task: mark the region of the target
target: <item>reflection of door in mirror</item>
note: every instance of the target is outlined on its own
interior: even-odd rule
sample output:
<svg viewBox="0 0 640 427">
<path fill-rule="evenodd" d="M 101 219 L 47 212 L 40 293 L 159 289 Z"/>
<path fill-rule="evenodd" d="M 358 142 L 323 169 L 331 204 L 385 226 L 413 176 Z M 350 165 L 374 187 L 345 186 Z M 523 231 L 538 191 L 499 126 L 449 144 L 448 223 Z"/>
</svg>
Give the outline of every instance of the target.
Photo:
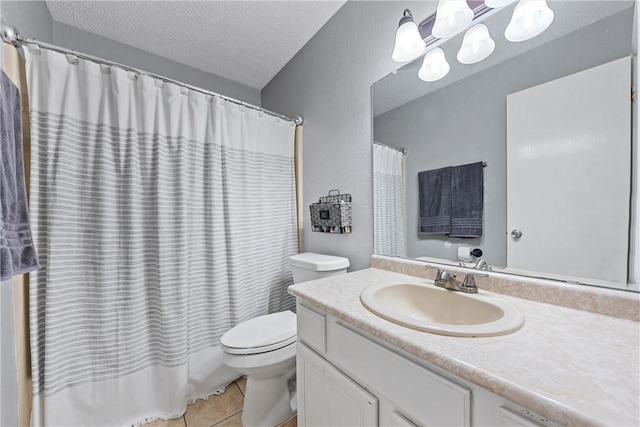
<svg viewBox="0 0 640 427">
<path fill-rule="evenodd" d="M 511 233 L 507 241 L 507 261 L 510 268 L 544 272 L 578 279 L 585 278 L 614 282 L 624 288 L 627 282 L 627 272 L 630 177 L 631 102 L 629 89 L 631 85 L 631 59 L 627 57 L 527 89 L 507 96 L 507 229 Z M 567 195 L 566 188 L 571 188 L 572 195 Z"/>
</svg>

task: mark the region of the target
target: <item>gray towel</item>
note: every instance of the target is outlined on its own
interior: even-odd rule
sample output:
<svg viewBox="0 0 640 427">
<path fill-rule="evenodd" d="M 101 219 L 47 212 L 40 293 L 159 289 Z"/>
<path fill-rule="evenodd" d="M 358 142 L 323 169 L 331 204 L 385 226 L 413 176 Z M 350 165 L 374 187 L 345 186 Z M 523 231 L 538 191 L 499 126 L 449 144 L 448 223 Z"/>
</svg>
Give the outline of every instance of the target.
<svg viewBox="0 0 640 427">
<path fill-rule="evenodd" d="M 0 70 L 0 281 L 8 280 L 15 275 L 21 274 L 38 269 L 39 265 L 30 231 L 23 162 L 20 96 L 18 89 L 4 72 Z"/>
<path fill-rule="evenodd" d="M 452 167 L 446 167 L 440 169 L 418 172 L 419 196 L 419 233 L 428 234 L 449 234 L 451 225 L 451 193 Z"/>
<path fill-rule="evenodd" d="M 482 220 L 483 214 L 483 169 L 482 162 L 453 167 L 452 176 L 451 203 L 451 224 L 450 237 L 481 237 L 483 230 Z"/>
</svg>

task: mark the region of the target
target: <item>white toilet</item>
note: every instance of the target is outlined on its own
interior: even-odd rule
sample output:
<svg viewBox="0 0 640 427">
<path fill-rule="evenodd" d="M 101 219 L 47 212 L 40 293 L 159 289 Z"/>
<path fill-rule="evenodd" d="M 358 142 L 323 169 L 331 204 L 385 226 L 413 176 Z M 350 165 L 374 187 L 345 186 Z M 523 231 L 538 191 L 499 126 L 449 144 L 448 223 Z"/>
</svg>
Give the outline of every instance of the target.
<svg viewBox="0 0 640 427">
<path fill-rule="evenodd" d="M 243 426 L 276 426 L 294 415 L 296 410 L 292 409 L 289 381 L 295 373 L 296 339 L 296 316 L 291 310 L 257 317 L 237 325 L 222 336 L 221 341 L 224 363 L 247 377 L 247 381 L 242 418 Z M 311 253 L 301 253 L 290 258 L 290 262 L 294 283 L 302 282 L 346 273 L 350 261 L 345 258 Z"/>
</svg>

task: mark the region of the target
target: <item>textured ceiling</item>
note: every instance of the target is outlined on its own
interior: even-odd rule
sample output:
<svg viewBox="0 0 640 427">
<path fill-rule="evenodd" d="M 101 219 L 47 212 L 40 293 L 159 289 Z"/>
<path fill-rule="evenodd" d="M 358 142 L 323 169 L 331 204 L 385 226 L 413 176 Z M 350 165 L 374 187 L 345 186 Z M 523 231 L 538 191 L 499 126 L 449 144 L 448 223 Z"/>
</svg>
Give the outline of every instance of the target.
<svg viewBox="0 0 640 427">
<path fill-rule="evenodd" d="M 262 89 L 327 21 L 333 16 L 346 0 L 302 1 L 274 1 L 268 0 L 234 1 L 63 1 L 48 0 L 46 3 L 54 20 L 202 70 L 240 83 L 255 89 Z"/>
</svg>

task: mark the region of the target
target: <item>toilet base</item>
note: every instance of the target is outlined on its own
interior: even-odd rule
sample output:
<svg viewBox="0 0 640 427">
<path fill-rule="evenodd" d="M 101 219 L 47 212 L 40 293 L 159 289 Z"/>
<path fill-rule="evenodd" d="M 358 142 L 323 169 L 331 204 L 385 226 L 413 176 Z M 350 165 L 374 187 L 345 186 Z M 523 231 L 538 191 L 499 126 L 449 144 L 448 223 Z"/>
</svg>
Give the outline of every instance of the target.
<svg viewBox="0 0 640 427">
<path fill-rule="evenodd" d="M 296 372 L 295 366 L 293 368 L 279 376 L 271 378 L 258 378 L 251 376 L 247 377 L 246 391 L 242 415 L 242 424 L 246 427 L 252 427 L 265 426 L 272 427 L 280 424 L 292 417 L 296 413 L 291 408 L 288 381 Z"/>
</svg>

